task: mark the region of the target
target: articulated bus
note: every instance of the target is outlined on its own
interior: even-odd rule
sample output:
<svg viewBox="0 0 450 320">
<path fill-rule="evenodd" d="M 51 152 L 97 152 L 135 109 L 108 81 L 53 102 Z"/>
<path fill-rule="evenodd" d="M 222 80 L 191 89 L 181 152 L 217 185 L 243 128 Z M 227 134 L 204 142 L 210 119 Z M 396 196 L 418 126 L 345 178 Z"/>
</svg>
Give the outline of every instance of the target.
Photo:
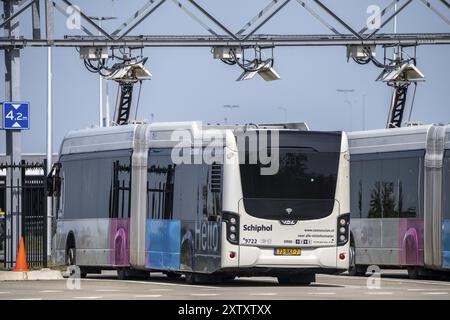
<svg viewBox="0 0 450 320">
<path fill-rule="evenodd" d="M 53 240 L 53 258 L 55 263 L 80 266 L 81 276 L 107 269 L 117 269 L 119 278 L 125 278 L 136 272 L 162 271 L 169 277 L 185 276 L 187 283 L 232 279 L 238 276 L 276 276 L 280 284 L 308 284 L 315 281 L 315 273 L 333 273 L 346 270 L 349 265 L 349 155 L 346 133 L 338 132 L 318 132 L 306 130 L 307 126 L 296 124 L 224 126 L 203 125 L 199 122 L 135 124 L 105 128 L 96 128 L 70 132 L 65 136 L 60 149 L 60 157 L 49 177 L 56 210 L 56 228 Z"/>
<path fill-rule="evenodd" d="M 393 267 L 407 268 L 410 277 L 414 278 L 450 270 L 450 125 L 428 125 L 421 126 L 348 133 L 351 158 L 351 249 L 350 274 L 364 275 L 368 266 Z"/>
</svg>

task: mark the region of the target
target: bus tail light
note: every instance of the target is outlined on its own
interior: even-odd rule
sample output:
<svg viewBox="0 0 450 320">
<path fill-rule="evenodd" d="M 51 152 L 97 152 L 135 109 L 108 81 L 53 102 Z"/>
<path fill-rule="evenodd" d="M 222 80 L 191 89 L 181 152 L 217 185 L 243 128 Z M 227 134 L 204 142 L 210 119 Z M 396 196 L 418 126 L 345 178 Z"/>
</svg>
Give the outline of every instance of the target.
<svg viewBox="0 0 450 320">
<path fill-rule="evenodd" d="M 227 212 L 223 212 L 223 220 L 226 224 L 226 233 L 227 239 L 230 243 L 235 244 L 239 244 L 239 216 L 235 213 Z"/>
<path fill-rule="evenodd" d="M 337 242 L 337 246 L 341 246 L 345 245 L 348 241 L 349 237 L 349 227 L 350 221 L 349 216 L 350 215 L 346 214 L 338 217 L 337 226 L 337 238 L 338 236 Z"/>
</svg>

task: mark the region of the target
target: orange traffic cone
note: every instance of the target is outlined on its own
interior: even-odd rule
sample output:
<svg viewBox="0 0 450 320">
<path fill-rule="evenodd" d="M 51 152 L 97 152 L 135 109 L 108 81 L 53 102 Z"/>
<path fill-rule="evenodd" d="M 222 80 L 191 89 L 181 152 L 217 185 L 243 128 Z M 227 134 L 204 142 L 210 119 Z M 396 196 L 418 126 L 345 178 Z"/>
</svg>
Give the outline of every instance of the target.
<svg viewBox="0 0 450 320">
<path fill-rule="evenodd" d="M 20 242 L 18 253 L 16 259 L 16 265 L 13 271 L 17 271 L 26 272 L 28 271 L 26 254 L 25 250 L 24 239 L 25 238 L 21 237 Z"/>
</svg>

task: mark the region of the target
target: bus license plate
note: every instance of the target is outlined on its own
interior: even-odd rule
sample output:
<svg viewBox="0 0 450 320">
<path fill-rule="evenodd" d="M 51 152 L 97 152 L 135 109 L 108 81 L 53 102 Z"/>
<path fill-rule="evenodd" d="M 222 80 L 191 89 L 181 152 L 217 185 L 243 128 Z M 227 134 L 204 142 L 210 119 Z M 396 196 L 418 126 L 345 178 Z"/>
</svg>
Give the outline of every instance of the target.
<svg viewBox="0 0 450 320">
<path fill-rule="evenodd" d="M 274 251 L 274 255 L 291 256 L 300 256 L 301 254 L 301 249 L 297 248 L 275 248 Z"/>
</svg>

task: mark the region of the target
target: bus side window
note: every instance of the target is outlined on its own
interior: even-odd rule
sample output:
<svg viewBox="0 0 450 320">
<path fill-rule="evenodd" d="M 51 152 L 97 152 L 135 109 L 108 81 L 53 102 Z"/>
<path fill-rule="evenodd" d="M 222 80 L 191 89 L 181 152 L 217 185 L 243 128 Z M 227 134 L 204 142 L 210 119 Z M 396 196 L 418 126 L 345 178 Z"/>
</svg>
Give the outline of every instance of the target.
<svg viewBox="0 0 450 320">
<path fill-rule="evenodd" d="M 113 174 L 112 177 L 112 190 L 111 195 L 110 214 L 110 218 L 130 218 L 130 212 L 131 204 L 130 200 L 131 196 L 131 168 L 130 161 L 126 160 L 121 161 L 117 160 L 113 162 L 112 167 Z"/>
<path fill-rule="evenodd" d="M 148 216 L 153 219 L 172 220 L 173 216 L 174 188 L 175 175 L 176 165 L 172 163 L 171 159 L 169 154 L 165 155 L 165 151 L 155 150 L 150 151 L 148 170 L 147 197 Z"/>
<path fill-rule="evenodd" d="M 203 177 L 201 169 L 201 165 L 191 164 L 185 164 L 183 163 L 176 166 L 174 178 L 177 182 L 174 186 L 173 193 L 173 215 L 174 219 L 179 219 L 183 221 L 198 221 L 202 216 L 203 207 L 201 202 L 203 198 L 203 195 L 201 187 L 201 181 L 203 181 Z"/>
</svg>

